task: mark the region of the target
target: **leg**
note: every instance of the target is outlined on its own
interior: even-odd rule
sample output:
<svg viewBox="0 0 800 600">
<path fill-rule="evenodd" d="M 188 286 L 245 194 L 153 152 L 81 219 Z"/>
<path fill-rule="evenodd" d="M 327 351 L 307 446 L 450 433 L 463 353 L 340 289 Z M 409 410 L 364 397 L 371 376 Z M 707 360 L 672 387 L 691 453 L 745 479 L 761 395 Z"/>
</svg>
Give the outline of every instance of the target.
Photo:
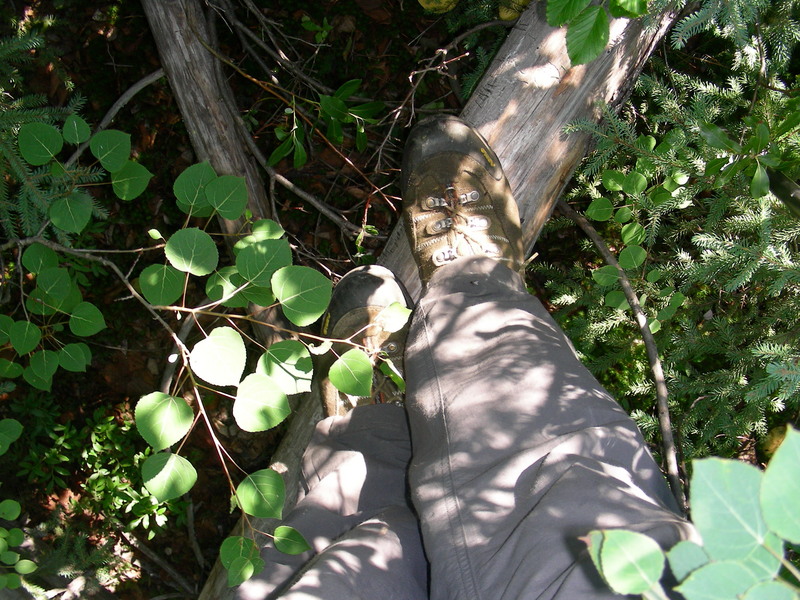
<svg viewBox="0 0 800 600">
<path fill-rule="evenodd" d="M 431 598 L 479 599 L 484 598 L 610 598 L 578 538 L 595 528 L 621 527 L 644 531 L 666 546 L 692 533 L 679 515 L 663 478 L 636 426 L 579 361 L 565 336 L 536 299 L 528 294 L 516 273 L 486 257 L 464 258 L 435 272 L 413 319 L 406 355 L 407 405 L 411 426 L 413 457 L 409 474 L 414 503 L 420 516 L 425 547 L 431 566 Z"/>
<path fill-rule="evenodd" d="M 296 506 L 282 522 L 299 529 L 314 549 L 296 557 L 282 554 L 269 545 L 261 553 L 266 565 L 263 572 L 240 586 L 237 597 L 243 600 L 264 600 L 268 598 L 317 598 L 321 600 L 349 600 L 357 598 L 416 600 L 427 598 L 427 567 L 422 550 L 418 523 L 408 503 L 406 473 L 410 450 L 406 417 L 402 407 L 390 404 L 359 407 L 344 416 L 328 418 L 320 423 L 304 457 L 302 494 Z"/>
</svg>

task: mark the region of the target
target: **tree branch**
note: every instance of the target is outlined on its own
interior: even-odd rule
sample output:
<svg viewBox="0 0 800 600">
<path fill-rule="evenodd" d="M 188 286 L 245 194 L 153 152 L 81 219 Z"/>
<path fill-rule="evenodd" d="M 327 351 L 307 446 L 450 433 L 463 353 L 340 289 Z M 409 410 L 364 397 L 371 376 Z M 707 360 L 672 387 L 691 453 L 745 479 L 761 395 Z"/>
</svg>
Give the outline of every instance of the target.
<svg viewBox="0 0 800 600">
<path fill-rule="evenodd" d="M 686 511 L 686 499 L 678 468 L 677 452 L 673 434 L 668 402 L 668 392 L 657 346 L 648 325 L 647 318 L 640 304 L 631 284 L 624 271 L 602 238 L 585 217 L 574 210 L 563 200 L 559 200 L 558 207 L 563 214 L 573 220 L 592 241 L 606 262 L 617 269 L 624 294 L 632 309 L 643 338 L 655 385 L 658 417 L 667 476 L 673 493 L 681 510 Z"/>
</svg>

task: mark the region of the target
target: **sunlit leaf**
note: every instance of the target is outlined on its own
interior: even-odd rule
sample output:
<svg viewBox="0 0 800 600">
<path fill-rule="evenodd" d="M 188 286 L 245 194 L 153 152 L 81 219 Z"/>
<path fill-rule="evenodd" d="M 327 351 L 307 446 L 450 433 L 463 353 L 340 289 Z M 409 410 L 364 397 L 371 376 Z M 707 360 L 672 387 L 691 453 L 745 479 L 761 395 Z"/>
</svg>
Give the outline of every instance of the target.
<svg viewBox="0 0 800 600">
<path fill-rule="evenodd" d="M 90 196 L 82 191 L 76 190 L 71 193 L 68 197 L 58 199 L 54 201 L 49 210 L 49 215 L 54 225 L 60 229 L 69 233 L 78 233 L 82 231 L 88 223 L 92 214 L 92 200 Z"/>
<path fill-rule="evenodd" d="M 191 427 L 194 416 L 193 411 L 184 399 L 175 397 L 161 392 L 153 392 L 142 397 L 137 403 L 135 410 L 135 423 L 140 434 L 149 445 L 156 451 L 164 450 L 184 437 Z"/>
<path fill-rule="evenodd" d="M 702 547 L 691 541 L 684 540 L 679 542 L 667 552 L 667 556 L 672 573 L 678 581 L 682 581 L 691 572 L 709 562 L 709 558 Z"/>
<path fill-rule="evenodd" d="M 206 183 L 205 188 L 206 197 L 209 203 L 223 218 L 233 220 L 241 217 L 247 204 L 248 194 L 244 177 L 228 175 L 223 175 Z"/>
<path fill-rule="evenodd" d="M 774 532 L 794 544 L 800 544 L 800 514 L 797 503 L 800 496 L 800 433 L 790 426 L 782 443 L 771 459 L 763 476 L 760 492 L 760 503 L 766 524 Z"/>
<path fill-rule="evenodd" d="M 205 381 L 214 385 L 227 386 L 239 384 L 246 362 L 246 351 L 243 339 L 235 329 L 228 327 L 218 327 L 211 331 L 209 336 L 196 344 L 190 354 L 190 365 L 195 374 Z"/>
<path fill-rule="evenodd" d="M 210 274 L 217 266 L 219 259 L 217 247 L 209 234 L 197 228 L 185 228 L 177 231 L 170 238 L 165 247 L 165 253 L 171 265 L 178 270 L 200 276 Z"/>
<path fill-rule="evenodd" d="M 270 287 L 272 283 L 272 276 L 278 269 L 290 265 L 292 261 L 291 249 L 286 239 L 264 239 L 250 244 L 243 248 L 236 257 L 236 266 L 241 276 L 246 280 L 259 287 Z"/>
<path fill-rule="evenodd" d="M 311 547 L 302 535 L 295 528 L 287 526 L 278 526 L 274 531 L 273 536 L 276 549 L 286 554 L 295 555 L 311 549 Z"/>
<path fill-rule="evenodd" d="M 153 175 L 147 168 L 139 163 L 129 160 L 118 170 L 111 174 L 112 188 L 116 196 L 121 199 L 127 201 L 133 200 L 141 194 L 147 187 Z"/>
<path fill-rule="evenodd" d="M 311 355 L 307 347 L 302 343 L 296 340 L 285 340 L 273 343 L 259 359 L 256 368 L 256 372 L 268 375 L 280 388 L 286 395 L 291 395 L 310 391 L 313 367 Z"/>
<path fill-rule="evenodd" d="M 361 349 L 353 348 L 337 359 L 330 368 L 329 377 L 332 385 L 345 394 L 356 396 L 370 396 L 372 385 L 373 367 L 369 357 Z"/>
<path fill-rule="evenodd" d="M 647 257 L 647 253 L 645 249 L 637 245 L 626 246 L 620 253 L 619 258 L 619 263 L 622 268 L 627 270 L 636 268 L 643 264 Z"/>
<path fill-rule="evenodd" d="M 236 490 L 237 503 L 246 514 L 262 518 L 281 518 L 285 499 L 285 487 L 283 479 L 280 474 L 271 469 L 263 469 L 248 475 L 239 485 Z"/>
<path fill-rule="evenodd" d="M 592 278 L 599 285 L 606 287 L 613 285 L 619 281 L 620 275 L 616 267 L 612 265 L 607 265 L 592 271 Z"/>
<path fill-rule="evenodd" d="M 281 423 L 290 413 L 290 409 L 287 397 L 283 391 L 269 376 L 262 373 L 254 373 L 247 376 L 239 385 L 233 407 L 233 415 L 239 427 L 245 431 L 252 432 L 265 431 Z"/>
<path fill-rule="evenodd" d="M 208 162 L 204 162 L 187 167 L 176 179 L 173 185 L 173 189 L 179 208 L 185 212 L 197 216 L 208 216 L 212 211 L 205 193 L 205 186 L 217 177 L 216 173 Z"/>
<path fill-rule="evenodd" d="M 170 265 L 153 264 L 145 268 L 139 276 L 139 284 L 143 295 L 149 303 L 159 306 L 170 305 L 181 297 L 183 293 L 185 275 Z"/>
<path fill-rule="evenodd" d="M 569 22 L 566 37 L 567 49 L 570 60 L 573 65 L 585 64 L 595 59 L 605 48 L 609 39 L 609 28 L 608 17 L 603 6 L 588 6 L 576 17 Z"/>
<path fill-rule="evenodd" d="M 123 168 L 128 161 L 131 151 L 131 139 L 129 134 L 115 130 L 105 130 L 97 133 L 91 138 L 89 147 L 92 153 L 100 162 L 104 169 L 110 173 L 114 173 Z"/>
<path fill-rule="evenodd" d="M 322 316 L 326 309 L 330 300 L 333 285 L 329 279 L 317 271 L 308 267 L 291 265 L 284 267 L 275 272 L 271 279 L 272 289 L 276 297 L 280 302 L 284 315 L 294 324 L 302 327 L 310 325 Z"/>
<path fill-rule="evenodd" d="M 546 7 L 546 16 L 548 24 L 554 27 L 560 27 L 581 13 L 589 4 L 591 0 L 548 0 Z"/>
<path fill-rule="evenodd" d="M 106 324 L 103 316 L 99 309 L 93 304 L 89 302 L 82 302 L 75 307 L 70 316 L 69 323 L 70 331 L 75 335 L 84 337 L 94 335 L 106 327 Z"/>
<path fill-rule="evenodd" d="M 659 545 L 651 538 L 641 533 L 624 530 L 605 530 L 591 532 L 588 537 L 588 543 L 593 546 L 599 545 L 598 549 L 590 552 L 596 566 L 611 589 L 620 594 L 641 594 L 650 589 L 660 580 L 664 568 L 665 556 Z"/>
<path fill-rule="evenodd" d="M 616 18 L 623 17 L 632 18 L 636 18 L 647 14 L 647 0 L 610 0 L 609 9 L 612 16 Z"/>
<path fill-rule="evenodd" d="M 197 479 L 197 474 L 195 469 L 189 461 L 178 455 L 165 452 L 159 452 L 148 457 L 142 465 L 142 474 L 146 488 L 158 501 L 162 502 L 179 497 L 191 490 Z"/>
<path fill-rule="evenodd" d="M 609 220 L 613 214 L 614 210 L 613 204 L 609 199 L 601 197 L 601 198 L 594 199 L 586 209 L 586 216 L 591 219 L 600 222 Z"/>
</svg>

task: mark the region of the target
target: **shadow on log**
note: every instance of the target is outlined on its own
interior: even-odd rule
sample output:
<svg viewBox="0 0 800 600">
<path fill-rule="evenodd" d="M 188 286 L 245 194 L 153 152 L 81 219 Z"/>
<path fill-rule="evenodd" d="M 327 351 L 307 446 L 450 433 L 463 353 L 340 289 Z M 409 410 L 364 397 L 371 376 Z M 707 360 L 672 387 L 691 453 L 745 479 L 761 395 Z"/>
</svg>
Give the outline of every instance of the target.
<svg viewBox="0 0 800 600">
<path fill-rule="evenodd" d="M 564 126 L 579 119 L 599 119 L 599 102 L 618 108 L 627 97 L 641 69 L 674 20 L 673 12 L 652 16 L 649 21 L 618 19 L 611 22 L 611 45 L 599 58 L 587 65 L 571 66 L 566 52 L 565 30 L 547 26 L 544 3 L 534 3 L 519 19 L 461 115 L 481 132 L 500 158 L 520 208 L 526 249 L 530 252 L 544 224 L 591 142 L 587 134 L 563 134 Z M 269 216 L 263 184 L 240 136 L 241 129 L 229 89 L 218 64 L 196 35 L 208 41 L 208 31 L 198 0 L 142 0 L 158 46 L 161 59 L 200 160 L 209 160 L 218 172 L 247 176 L 253 215 Z M 318 392 L 304 397 L 292 418 L 288 432 L 272 460 L 272 466 L 284 475 L 287 491 L 286 511 L 293 506 L 299 483 L 300 458 L 322 413 Z M 397 226 L 378 261 L 401 277 L 414 298 L 419 298 L 421 285 L 402 227 Z M 227 587 L 226 571 L 217 561 L 199 598 L 221 600 L 235 598 L 235 591 Z M 249 519 L 254 529 L 271 531 L 276 523 L 261 519 Z"/>
</svg>

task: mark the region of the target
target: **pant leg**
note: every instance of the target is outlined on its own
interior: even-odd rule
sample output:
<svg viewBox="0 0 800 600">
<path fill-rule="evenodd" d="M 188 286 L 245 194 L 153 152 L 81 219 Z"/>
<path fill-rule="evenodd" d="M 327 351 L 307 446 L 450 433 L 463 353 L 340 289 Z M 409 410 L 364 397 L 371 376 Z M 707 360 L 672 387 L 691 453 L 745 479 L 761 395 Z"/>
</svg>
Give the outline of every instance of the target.
<svg viewBox="0 0 800 600">
<path fill-rule="evenodd" d="M 647 533 L 667 546 L 693 533 L 690 526 L 680 518 L 667 486 L 634 423 L 579 361 L 565 336 L 535 297 L 528 294 L 517 274 L 487 258 L 466 259 L 441 268 L 433 277 L 414 315 L 406 351 L 407 399 L 413 454 L 409 479 L 431 570 L 431 600 L 611 598 L 578 538 L 595 528 L 623 527 Z"/>
<path fill-rule="evenodd" d="M 328 418 L 319 423 L 303 459 L 301 495 L 295 507 L 282 521 L 302 533 L 313 549 L 300 555 L 292 556 L 281 553 L 270 544 L 261 551 L 266 565 L 264 571 L 238 587 L 237 598 L 243 600 L 262 600 L 276 598 L 335 600 L 369 599 L 394 600 L 419 600 L 427 598 L 427 565 L 422 549 L 418 522 L 410 506 L 407 493 L 407 468 L 410 457 L 410 443 L 406 416 L 403 408 L 390 403 L 356 408 L 345 416 Z"/>
</svg>

